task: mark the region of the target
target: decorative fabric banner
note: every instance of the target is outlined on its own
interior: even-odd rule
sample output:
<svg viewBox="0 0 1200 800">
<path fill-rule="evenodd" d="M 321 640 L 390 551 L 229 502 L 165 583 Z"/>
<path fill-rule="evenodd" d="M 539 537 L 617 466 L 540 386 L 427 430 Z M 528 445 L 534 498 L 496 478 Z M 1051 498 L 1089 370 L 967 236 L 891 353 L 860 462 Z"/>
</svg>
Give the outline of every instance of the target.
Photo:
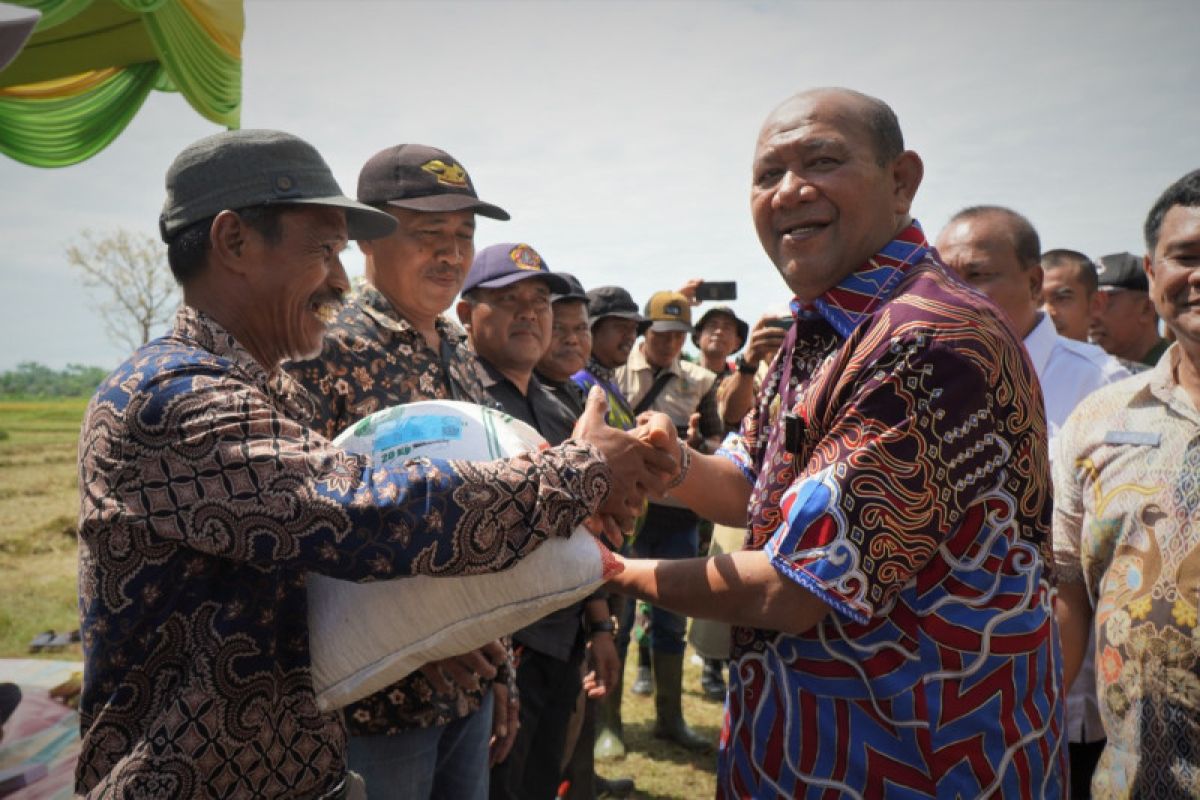
<svg viewBox="0 0 1200 800">
<path fill-rule="evenodd" d="M 244 28 L 242 0 L 18 0 L 44 13 L 35 33 L 19 56 L 0 75 L 0 151 L 19 161 L 39 167 L 65 166 L 83 161 L 106 147 L 130 122 L 152 89 L 179 92 L 200 115 L 229 129 L 239 127 L 241 96 L 241 40 Z"/>
</svg>

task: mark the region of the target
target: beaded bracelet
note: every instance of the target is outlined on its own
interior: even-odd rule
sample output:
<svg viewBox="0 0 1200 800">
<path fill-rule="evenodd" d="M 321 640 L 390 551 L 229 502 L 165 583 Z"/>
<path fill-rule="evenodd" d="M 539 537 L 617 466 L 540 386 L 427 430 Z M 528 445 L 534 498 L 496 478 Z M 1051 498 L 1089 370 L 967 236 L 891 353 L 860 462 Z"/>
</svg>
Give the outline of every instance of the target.
<svg viewBox="0 0 1200 800">
<path fill-rule="evenodd" d="M 684 482 L 690 467 L 691 457 L 691 450 L 683 440 L 678 440 L 680 451 L 679 473 L 664 487 L 668 490 L 676 488 Z"/>
</svg>

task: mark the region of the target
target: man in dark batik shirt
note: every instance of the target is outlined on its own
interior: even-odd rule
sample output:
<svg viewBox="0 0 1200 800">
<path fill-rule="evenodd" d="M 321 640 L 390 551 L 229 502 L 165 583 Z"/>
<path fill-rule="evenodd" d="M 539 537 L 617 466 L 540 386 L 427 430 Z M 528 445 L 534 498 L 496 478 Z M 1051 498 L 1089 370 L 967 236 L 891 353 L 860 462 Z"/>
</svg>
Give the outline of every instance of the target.
<svg viewBox="0 0 1200 800">
<path fill-rule="evenodd" d="M 359 172 L 358 200 L 384 210 L 398 221 L 397 230 L 389 237 L 359 244 L 366 258 L 366 281 L 329 328 L 320 357 L 288 365 L 289 372 L 307 388 L 316 405 L 315 420 L 331 439 L 363 417 L 393 405 L 432 399 L 454 399 L 497 407 L 483 387 L 484 375 L 460 328 L 443 314 L 453 303 L 472 261 L 476 214 L 505 221 L 510 217 L 502 208 L 479 200 L 467 170 L 447 152 L 423 145 L 405 144 L 385 149 L 371 158 Z M 371 792 L 383 786 L 400 797 L 485 798 L 489 738 L 495 733 L 501 755 L 512 742 L 506 715 L 516 707 L 515 676 L 507 643 L 498 643 L 471 654 L 426 666 L 405 679 L 345 708 L 351 768 L 363 775 Z"/>
<path fill-rule="evenodd" d="M 535 249 L 524 244 L 497 244 L 480 251 L 468 275 L 457 311 L 486 373 L 485 388 L 506 412 L 534 427 L 553 445 L 569 437 L 576 418 L 534 375 L 534 368 L 550 345 L 553 321 L 552 296 L 568 294 L 571 284 L 550 270 Z M 511 754 L 492 769 L 490 795 L 495 800 L 552 800 L 556 796 L 569 720 L 579 694 L 586 632 L 591 644 L 601 687 L 612 686 L 618 666 L 607 602 L 602 591 L 582 602 L 554 612 L 512 635 L 518 647 L 518 687 L 521 695 L 520 726 Z"/>
<path fill-rule="evenodd" d="M 1034 369 L 1000 311 L 949 274 L 908 212 L 924 171 L 918 154 L 905 149 L 898 122 L 886 103 L 846 89 L 817 89 L 790 98 L 773 111 L 761 128 L 752 168 L 751 209 L 760 242 L 793 293 L 794 323 L 741 430 L 713 456 L 680 449 L 681 476 L 670 494 L 718 523 L 749 526 L 743 550 L 707 558 L 665 561 L 628 559 L 611 586 L 680 612 L 733 622 L 732 661 L 718 769 L 718 798 L 923 797 L 1065 797 L 1067 770 L 1049 531 L 1051 512 L 1045 413 Z"/>
<path fill-rule="evenodd" d="M 81 750 L 76 769 L 76 791 L 98 798 L 353 797 L 340 716 L 320 712 L 314 695 L 307 623 L 307 572 L 356 581 L 396 578 L 416 572 L 467 574 L 503 570 L 550 536 L 566 536 L 596 510 L 630 521 L 643 501 L 634 481 L 661 489 L 661 481 L 642 466 L 655 460 L 670 471 L 671 460 L 604 424 L 601 406 L 589 407 L 577 431 L 585 436 L 544 451 L 494 463 L 415 459 L 397 466 L 374 466 L 368 457 L 345 453 L 307 423 L 301 388 L 278 369 L 281 361 L 319 354 L 326 323 L 334 317 L 349 283 L 338 256 L 349 239 L 374 240 L 395 230 L 394 218 L 344 197 L 319 153 L 298 138 L 274 131 L 238 130 L 207 137 L 184 149 L 167 172 L 167 198 L 159 224 L 170 267 L 185 297 L 172 332 L 141 347 L 102 383 L 87 410 L 80 438 L 79 596 L 85 665 L 80 705 Z"/>
</svg>

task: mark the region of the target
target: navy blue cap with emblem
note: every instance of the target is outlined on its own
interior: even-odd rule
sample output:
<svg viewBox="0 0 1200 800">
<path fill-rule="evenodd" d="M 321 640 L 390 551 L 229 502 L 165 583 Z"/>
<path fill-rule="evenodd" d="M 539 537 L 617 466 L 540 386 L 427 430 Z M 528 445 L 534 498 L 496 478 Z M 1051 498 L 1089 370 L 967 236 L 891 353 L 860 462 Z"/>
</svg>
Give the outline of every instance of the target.
<svg viewBox="0 0 1200 800">
<path fill-rule="evenodd" d="M 543 259 L 531 246 L 521 243 L 503 243 L 489 246 L 478 252 L 469 271 L 462 290 L 464 294 L 475 288 L 500 288 L 522 280 L 537 278 L 545 280 L 552 294 L 562 295 L 571 291 L 571 285 L 560 276 L 551 272 Z"/>
</svg>

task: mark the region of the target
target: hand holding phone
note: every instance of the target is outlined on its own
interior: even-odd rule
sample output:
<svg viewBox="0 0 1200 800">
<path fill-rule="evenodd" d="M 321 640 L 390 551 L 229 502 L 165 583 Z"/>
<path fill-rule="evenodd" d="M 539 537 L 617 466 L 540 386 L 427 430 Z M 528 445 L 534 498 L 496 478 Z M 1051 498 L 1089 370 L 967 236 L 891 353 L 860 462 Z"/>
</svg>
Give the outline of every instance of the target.
<svg viewBox="0 0 1200 800">
<path fill-rule="evenodd" d="M 736 281 L 713 282 L 705 281 L 696 286 L 695 297 L 698 302 L 709 301 L 728 301 L 737 299 L 737 286 Z"/>
</svg>

